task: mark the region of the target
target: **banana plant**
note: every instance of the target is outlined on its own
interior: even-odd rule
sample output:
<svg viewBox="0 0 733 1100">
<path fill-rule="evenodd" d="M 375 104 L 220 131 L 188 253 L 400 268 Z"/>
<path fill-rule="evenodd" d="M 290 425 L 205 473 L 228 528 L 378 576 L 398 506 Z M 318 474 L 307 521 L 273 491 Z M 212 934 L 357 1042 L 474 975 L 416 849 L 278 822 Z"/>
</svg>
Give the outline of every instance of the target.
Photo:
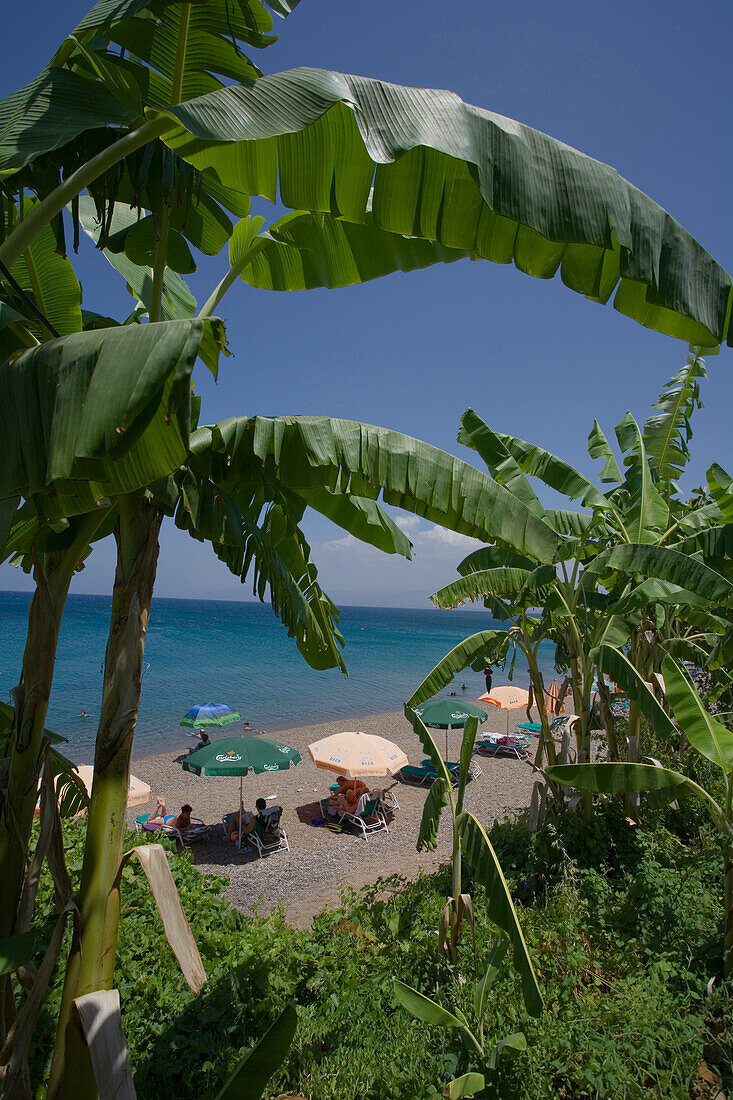
<svg viewBox="0 0 733 1100">
<path fill-rule="evenodd" d="M 470 1051 L 470 1059 L 478 1058 L 481 1068 L 490 1072 L 495 1071 L 501 1058 L 517 1055 L 527 1049 L 526 1038 L 521 1032 L 506 1036 L 490 1048 L 487 1044 L 484 1022 L 488 994 L 504 968 L 503 964 L 509 945 L 508 939 L 502 935 L 488 956 L 483 974 L 474 981 L 471 996 L 472 1017 L 470 1021 L 458 1005 L 449 1010 L 433 999 L 397 979 L 393 981 L 394 995 L 399 1004 L 417 1019 L 429 1025 L 442 1027 L 458 1032 Z M 484 1090 L 486 1082 L 484 1072 L 470 1071 L 446 1084 L 444 1095 L 452 1100 L 476 1095 Z"/>
<path fill-rule="evenodd" d="M 733 732 L 709 714 L 684 668 L 674 658 L 667 656 L 662 663 L 665 695 L 679 728 L 695 750 L 712 762 L 721 773 L 724 784 L 724 798 L 720 803 L 702 786 L 680 772 L 651 763 L 628 762 L 561 765 L 548 769 L 548 775 L 556 781 L 590 792 L 611 793 L 667 792 L 674 798 L 693 796 L 701 800 L 722 839 L 724 864 L 724 899 L 725 925 L 723 959 L 723 973 L 727 979 L 733 972 Z M 630 693 L 661 736 L 669 738 L 677 732 L 645 682 L 639 681 L 628 683 Z M 621 663 L 623 655 L 619 654 L 617 660 Z"/>
<path fill-rule="evenodd" d="M 425 802 L 417 843 L 418 850 L 434 850 L 437 842 L 437 832 L 443 810 L 447 806 L 451 817 L 452 833 L 452 895 L 447 901 L 440 923 L 439 940 L 452 964 L 457 961 L 457 951 L 466 918 L 473 925 L 474 914 L 472 897 L 462 890 L 462 863 L 464 858 L 472 869 L 474 880 L 485 888 L 487 895 L 487 916 L 507 937 L 513 948 L 513 965 L 520 978 L 525 1005 L 530 1015 L 539 1016 L 543 1008 L 543 1001 L 530 956 L 498 858 L 485 831 L 474 815 L 462 809 L 478 722 L 474 717 L 467 721 L 461 746 L 459 780 L 455 794 L 447 767 L 429 731 L 411 705 L 405 704 L 404 712 L 437 774 Z"/>
</svg>

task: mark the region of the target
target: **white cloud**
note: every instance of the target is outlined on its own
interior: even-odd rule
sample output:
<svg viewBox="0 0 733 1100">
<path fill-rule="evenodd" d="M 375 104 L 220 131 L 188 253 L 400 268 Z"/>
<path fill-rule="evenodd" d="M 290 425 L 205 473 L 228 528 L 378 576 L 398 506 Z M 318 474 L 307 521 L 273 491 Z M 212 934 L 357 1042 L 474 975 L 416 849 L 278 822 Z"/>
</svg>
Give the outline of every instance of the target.
<svg viewBox="0 0 733 1100">
<path fill-rule="evenodd" d="M 399 515 L 394 517 L 396 525 L 406 533 L 410 534 L 419 530 L 421 522 L 420 517 L 413 515 Z"/>
</svg>

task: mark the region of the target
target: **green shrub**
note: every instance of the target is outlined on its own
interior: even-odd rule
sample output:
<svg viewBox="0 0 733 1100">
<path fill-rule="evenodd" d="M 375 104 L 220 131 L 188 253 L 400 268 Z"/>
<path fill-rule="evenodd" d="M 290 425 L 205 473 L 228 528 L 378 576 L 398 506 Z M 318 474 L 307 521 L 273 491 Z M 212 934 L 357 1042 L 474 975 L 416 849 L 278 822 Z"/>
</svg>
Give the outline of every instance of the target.
<svg viewBox="0 0 733 1100">
<path fill-rule="evenodd" d="M 299 1027 L 289 1060 L 272 1084 L 271 1097 L 284 1090 L 301 1091 L 312 1100 L 438 1100 L 444 1080 L 477 1066 L 452 1034 L 421 1025 L 395 1004 L 391 988 L 395 977 L 459 1006 L 467 995 L 460 973 L 471 974 L 475 958 L 470 935 L 464 937 L 455 971 L 438 957 L 436 928 L 450 886 L 449 867 L 408 884 L 395 875 L 357 893 L 346 891 L 339 908 L 318 915 L 311 931 L 292 930 L 278 910 L 269 916 L 241 916 L 222 898 L 226 880 L 197 873 L 187 852 L 170 860 L 209 978 L 198 999 L 188 991 L 163 935 L 161 923 L 141 871 L 132 865 L 125 870 L 117 978 L 137 1090 L 141 1100 L 153 1100 L 159 1095 L 204 1098 L 215 1093 L 245 1048 L 254 1044 L 290 997 L 298 1003 Z M 491 836 L 519 904 L 522 923 L 537 965 L 547 1009 L 538 1021 L 525 1016 L 515 976 L 510 970 L 490 992 L 486 1018 L 488 1036 L 525 1031 L 529 1049 L 514 1062 L 503 1062 L 488 1084 L 485 1096 L 519 1098 L 685 1098 L 705 1044 L 729 1052 L 728 1030 L 718 1022 L 731 1017 L 729 994 L 720 990 L 713 1010 L 704 993 L 720 954 L 720 852 L 703 829 L 684 838 L 668 826 L 675 816 L 666 810 L 644 827 L 630 829 L 618 807 L 608 804 L 589 825 L 571 814 L 532 835 L 517 821 L 496 825 Z M 43 1079 L 63 978 L 61 964 L 42 1016 L 32 1071 L 35 1082 Z M 67 854 L 73 877 L 79 875 L 85 827 L 76 824 L 67 830 Z M 487 956 L 494 934 L 482 915 L 481 889 L 476 889 L 478 960 Z M 53 903 L 50 882 L 44 876 L 36 912 L 51 914 Z M 53 924 L 50 916 L 36 919 L 41 948 Z"/>
</svg>

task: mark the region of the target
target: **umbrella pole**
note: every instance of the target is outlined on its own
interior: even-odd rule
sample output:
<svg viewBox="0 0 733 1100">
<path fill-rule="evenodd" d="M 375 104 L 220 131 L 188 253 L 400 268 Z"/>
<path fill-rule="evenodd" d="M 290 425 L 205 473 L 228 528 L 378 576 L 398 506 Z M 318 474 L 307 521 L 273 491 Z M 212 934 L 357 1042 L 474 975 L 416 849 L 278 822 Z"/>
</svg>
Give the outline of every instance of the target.
<svg viewBox="0 0 733 1100">
<path fill-rule="evenodd" d="M 242 843 L 242 834 L 243 822 L 242 818 L 243 812 L 243 778 L 240 774 L 240 782 L 239 815 L 238 842 L 238 849 L 241 853 Z"/>
</svg>

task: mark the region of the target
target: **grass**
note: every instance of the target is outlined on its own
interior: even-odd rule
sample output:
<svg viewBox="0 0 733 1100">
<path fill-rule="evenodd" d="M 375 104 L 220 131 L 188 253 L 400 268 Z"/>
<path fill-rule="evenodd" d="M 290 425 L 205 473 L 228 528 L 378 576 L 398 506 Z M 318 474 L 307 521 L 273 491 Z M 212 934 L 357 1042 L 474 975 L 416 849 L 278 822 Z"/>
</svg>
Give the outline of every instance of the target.
<svg viewBox="0 0 733 1100">
<path fill-rule="evenodd" d="M 449 886 L 448 868 L 407 885 L 395 876 L 344 898 L 340 907 L 318 915 L 310 932 L 291 929 L 278 911 L 270 916 L 241 917 L 222 899 L 223 879 L 199 875 L 186 852 L 170 860 L 209 978 L 198 1000 L 188 992 L 169 949 L 142 873 L 130 865 L 125 870 L 117 979 L 138 1096 L 143 1100 L 163 1094 L 181 1099 L 213 1096 L 247 1046 L 253 1045 L 289 998 L 298 1004 L 299 1027 L 289 1060 L 271 1084 L 270 1097 L 286 1090 L 301 1091 L 311 1100 L 424 1100 L 441 1096 L 445 1080 L 476 1066 L 454 1033 L 419 1024 L 396 1005 L 391 991 L 393 977 L 466 1008 L 474 958 L 469 936 L 463 941 L 458 969 L 452 970 L 438 958 L 436 928 Z M 720 854 L 715 840 L 694 818 L 662 810 L 644 827 L 630 830 L 619 808 L 600 809 L 590 827 L 572 814 L 532 835 L 517 821 L 496 826 L 491 835 L 520 908 L 521 921 L 536 963 L 546 1003 L 544 1016 L 534 1021 L 524 1013 L 513 972 L 508 971 L 491 991 L 486 1014 L 487 1033 L 498 1039 L 513 1031 L 524 1030 L 529 1048 L 515 1060 L 501 1062 L 484 1095 L 490 1098 L 686 1098 L 703 1050 L 728 1073 L 731 1001 L 726 991 L 707 1002 L 706 983 L 717 967 L 721 949 Z M 44 1077 L 63 976 L 60 968 L 42 1016 L 32 1069 L 35 1082 Z M 67 856 L 73 877 L 80 873 L 84 828 L 75 824 L 67 832 Z M 494 939 L 476 890 L 479 958 L 485 957 Z M 36 907 L 39 914 L 52 912 L 52 886 L 44 878 Z M 37 921 L 41 945 L 52 929 L 51 918 Z"/>
</svg>

